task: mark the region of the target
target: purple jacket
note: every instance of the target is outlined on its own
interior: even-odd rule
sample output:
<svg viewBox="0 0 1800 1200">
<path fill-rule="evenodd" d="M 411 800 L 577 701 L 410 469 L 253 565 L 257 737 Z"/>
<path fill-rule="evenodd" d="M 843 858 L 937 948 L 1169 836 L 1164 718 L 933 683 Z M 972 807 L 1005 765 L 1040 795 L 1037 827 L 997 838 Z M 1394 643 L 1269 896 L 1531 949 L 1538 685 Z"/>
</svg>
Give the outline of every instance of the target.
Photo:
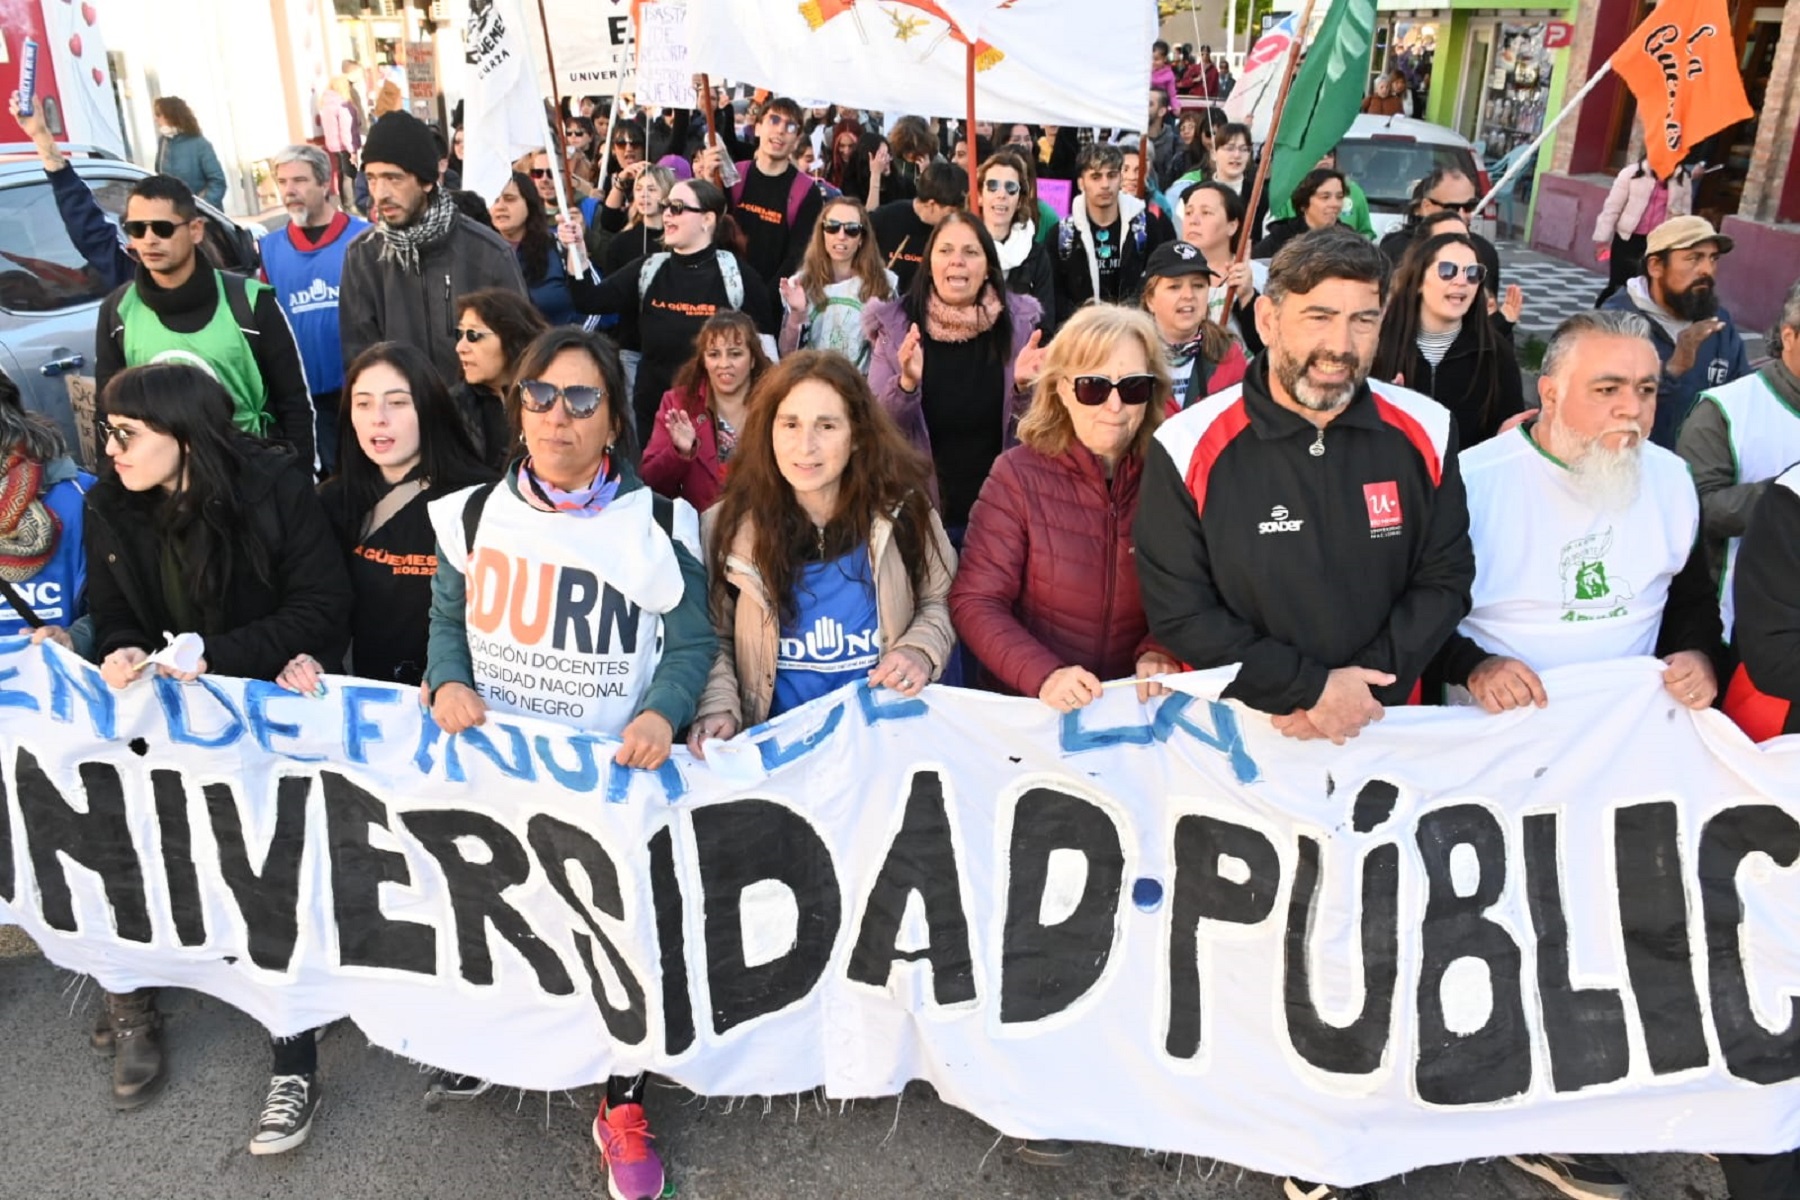
<svg viewBox="0 0 1800 1200">
<path fill-rule="evenodd" d="M 897 352 L 912 323 L 905 310 L 903 297 L 887 301 L 872 301 L 863 309 L 863 330 L 872 347 L 868 376 L 872 391 L 912 444 L 930 460 L 931 445 L 922 410 L 922 392 L 905 393 L 901 387 Z M 1016 360 L 1039 325 L 1042 310 L 1038 302 L 1030 296 L 1009 291 L 1005 295 L 1012 324 L 1012 346 L 1004 367 L 1004 386 L 1012 403 L 1003 406 L 1003 449 L 1016 445 L 1015 426 L 1029 403 L 1029 396 L 1019 396 L 1014 389 Z"/>
</svg>

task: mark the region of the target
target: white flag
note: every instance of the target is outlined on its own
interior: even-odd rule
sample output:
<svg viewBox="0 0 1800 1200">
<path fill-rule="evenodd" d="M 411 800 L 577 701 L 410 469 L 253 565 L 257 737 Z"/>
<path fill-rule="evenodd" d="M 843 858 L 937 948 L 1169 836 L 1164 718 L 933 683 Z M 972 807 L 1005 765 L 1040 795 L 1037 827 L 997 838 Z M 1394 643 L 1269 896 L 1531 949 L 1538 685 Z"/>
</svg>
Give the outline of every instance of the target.
<svg viewBox="0 0 1800 1200">
<path fill-rule="evenodd" d="M 828 98 L 839 103 L 896 114 L 960 118 L 965 112 L 968 50 L 975 49 L 978 120 L 1142 129 L 1146 121 L 1150 46 L 1157 34 L 1157 8 L 1153 0 L 1129 0 L 1101 6 L 1090 0 L 809 0 L 795 4 L 770 4 L 754 0 L 689 0 L 689 50 L 693 69 L 771 89 L 779 94 Z"/>
<path fill-rule="evenodd" d="M 1251 126 L 1253 142 L 1260 145 L 1267 141 L 1275 102 L 1293 45 L 1296 16 L 1289 14 L 1257 39 L 1243 65 L 1243 69 L 1223 107 L 1231 120 Z"/>
<path fill-rule="evenodd" d="M 469 0 L 465 31 L 466 57 L 470 72 L 470 89 L 465 101 L 463 186 L 489 201 L 498 196 L 510 177 L 512 163 L 524 153 L 548 145 L 546 118 L 526 31 L 516 0 Z"/>
</svg>

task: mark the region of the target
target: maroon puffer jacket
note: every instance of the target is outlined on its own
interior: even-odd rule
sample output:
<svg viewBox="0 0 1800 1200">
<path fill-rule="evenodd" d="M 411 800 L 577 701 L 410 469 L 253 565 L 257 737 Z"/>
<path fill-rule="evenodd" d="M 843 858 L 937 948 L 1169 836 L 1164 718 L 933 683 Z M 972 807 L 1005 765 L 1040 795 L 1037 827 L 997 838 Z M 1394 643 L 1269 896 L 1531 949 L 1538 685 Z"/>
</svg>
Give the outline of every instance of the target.
<svg viewBox="0 0 1800 1200">
<path fill-rule="evenodd" d="M 1058 456 L 1047 456 L 1021 444 L 998 458 L 972 510 L 949 603 L 957 633 L 1002 689 L 1035 698 L 1051 672 L 1068 665 L 1081 665 L 1105 680 L 1132 676 L 1140 654 L 1157 647 L 1149 638 L 1139 592 L 1132 529 L 1138 503 L 1142 458 L 1124 458 L 1109 483 L 1100 460 L 1078 442 Z"/>
</svg>

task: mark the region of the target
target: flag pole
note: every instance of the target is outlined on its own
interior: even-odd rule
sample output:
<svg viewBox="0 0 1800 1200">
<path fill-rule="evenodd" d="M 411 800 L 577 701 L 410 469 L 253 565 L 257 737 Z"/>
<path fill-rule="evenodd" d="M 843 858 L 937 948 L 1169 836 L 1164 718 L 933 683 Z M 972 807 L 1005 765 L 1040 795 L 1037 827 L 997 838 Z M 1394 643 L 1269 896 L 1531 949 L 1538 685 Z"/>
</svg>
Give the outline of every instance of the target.
<svg viewBox="0 0 1800 1200">
<path fill-rule="evenodd" d="M 612 133 L 620 119 L 620 108 L 625 78 L 630 68 L 630 63 L 617 67 L 614 93 L 608 115 L 608 136 L 605 140 L 606 144 L 597 148 L 601 154 L 601 168 L 597 186 L 598 193 L 603 197 L 606 193 L 612 158 L 610 148 Z"/>
<path fill-rule="evenodd" d="M 547 117 L 550 127 L 550 151 L 547 155 L 560 211 L 566 215 L 574 212 L 570 202 L 570 195 L 563 171 L 566 161 L 566 141 L 563 136 L 562 115 L 558 93 L 559 87 L 547 18 L 543 0 L 537 0 L 551 86 Z M 589 267 L 584 247 L 578 243 L 564 246 L 567 269 L 571 276 L 584 274 Z"/>
<path fill-rule="evenodd" d="M 969 206 L 970 212 L 979 212 L 979 190 L 977 185 L 978 161 L 979 155 L 975 131 L 976 115 L 976 94 L 977 54 L 972 37 L 966 49 L 966 68 L 965 93 L 966 107 L 965 146 L 968 165 Z"/>
<path fill-rule="evenodd" d="M 1487 207 L 1521 171 L 1527 164 L 1534 161 L 1535 152 L 1560 123 L 1567 118 L 1586 97 L 1612 71 L 1612 63 L 1609 57 L 1551 120 L 1545 124 L 1539 133 L 1518 156 L 1502 177 L 1492 185 L 1489 192 L 1478 201 L 1475 212 L 1479 212 Z"/>
<path fill-rule="evenodd" d="M 1265 143 L 1249 199 L 1234 261 L 1239 264 L 1247 261 L 1254 238 L 1256 218 L 1274 154 L 1274 141 L 1278 137 L 1283 112 L 1298 64 L 1302 47 L 1309 29 L 1315 0 L 1306 0 L 1295 34 L 1271 116 L 1269 137 Z M 1235 299 L 1235 288 L 1227 289 L 1224 311 L 1228 319 Z"/>
</svg>

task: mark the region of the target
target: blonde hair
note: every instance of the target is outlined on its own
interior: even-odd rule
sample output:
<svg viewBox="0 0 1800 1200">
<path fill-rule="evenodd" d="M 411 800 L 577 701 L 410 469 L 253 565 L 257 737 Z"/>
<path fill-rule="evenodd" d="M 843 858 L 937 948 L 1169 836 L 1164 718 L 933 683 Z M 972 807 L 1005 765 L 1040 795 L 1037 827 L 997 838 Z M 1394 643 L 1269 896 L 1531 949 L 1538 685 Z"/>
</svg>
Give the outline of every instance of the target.
<svg viewBox="0 0 1800 1200">
<path fill-rule="evenodd" d="M 1064 453 L 1075 438 L 1074 425 L 1058 389 L 1063 382 L 1097 370 L 1111 355 L 1121 340 L 1135 339 L 1143 351 L 1150 373 L 1156 377 L 1157 385 L 1129 453 L 1141 457 L 1162 420 L 1173 391 L 1170 368 L 1153 320 L 1141 310 L 1110 304 L 1091 304 L 1079 310 L 1061 329 L 1052 341 L 1030 405 L 1016 430 L 1020 442 L 1048 457 Z"/>
</svg>

